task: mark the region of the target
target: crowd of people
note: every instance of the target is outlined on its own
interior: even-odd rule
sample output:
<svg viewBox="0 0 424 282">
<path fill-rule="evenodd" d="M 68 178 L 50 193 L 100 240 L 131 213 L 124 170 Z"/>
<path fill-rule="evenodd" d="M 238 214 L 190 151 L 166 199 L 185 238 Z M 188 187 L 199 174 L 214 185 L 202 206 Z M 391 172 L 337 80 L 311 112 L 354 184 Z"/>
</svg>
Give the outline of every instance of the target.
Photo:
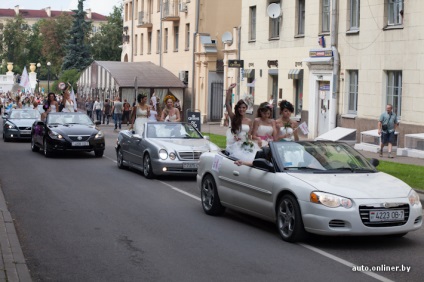
<svg viewBox="0 0 424 282">
<path fill-rule="evenodd" d="M 226 109 L 231 122 L 231 126 L 227 131 L 226 151 L 230 155 L 240 160 L 235 164 L 248 164 L 252 162 L 258 150 L 267 145 L 269 141 L 299 141 L 298 131 L 298 123 L 290 118 L 294 110 L 293 104 L 286 100 L 279 102 L 280 117 L 274 120 L 272 117 L 273 105 L 267 101 L 260 104 L 257 110 L 256 118 L 252 120 L 246 116 L 246 112 L 248 105 L 244 100 L 240 100 L 235 104 L 233 112 L 230 101 L 232 89 L 237 86 L 235 83 L 228 86 L 226 98 Z"/>
</svg>

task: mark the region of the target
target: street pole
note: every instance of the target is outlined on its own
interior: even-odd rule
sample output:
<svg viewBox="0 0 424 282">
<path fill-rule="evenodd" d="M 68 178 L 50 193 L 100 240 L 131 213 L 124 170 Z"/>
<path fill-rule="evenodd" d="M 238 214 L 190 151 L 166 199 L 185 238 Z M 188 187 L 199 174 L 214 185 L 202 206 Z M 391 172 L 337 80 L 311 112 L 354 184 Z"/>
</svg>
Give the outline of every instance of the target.
<svg viewBox="0 0 424 282">
<path fill-rule="evenodd" d="M 47 62 L 48 72 L 48 92 L 46 93 L 50 93 L 50 87 L 49 89 L 50 79 L 50 71 L 51 63 L 49 62 Z"/>
<path fill-rule="evenodd" d="M 35 92 L 37 91 L 38 94 L 40 94 L 39 91 L 39 77 L 41 64 L 39 63 L 37 63 L 37 81 L 36 91 L 33 91 Z"/>
</svg>

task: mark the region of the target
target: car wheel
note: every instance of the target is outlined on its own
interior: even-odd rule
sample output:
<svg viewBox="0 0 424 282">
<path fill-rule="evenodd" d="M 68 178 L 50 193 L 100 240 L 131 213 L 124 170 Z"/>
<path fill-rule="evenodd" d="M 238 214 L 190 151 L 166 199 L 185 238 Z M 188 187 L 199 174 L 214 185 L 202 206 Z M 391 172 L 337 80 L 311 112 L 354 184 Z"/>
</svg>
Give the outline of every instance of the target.
<svg viewBox="0 0 424 282">
<path fill-rule="evenodd" d="M 152 168 L 150 155 L 147 153 L 146 153 L 143 158 L 143 173 L 146 178 L 150 179 L 154 177 L 154 174 Z"/>
<path fill-rule="evenodd" d="M 9 140 L 10 139 L 6 138 L 5 134 L 3 132 L 3 138 L 4 142 L 8 142 Z"/>
<path fill-rule="evenodd" d="M 104 150 L 95 150 L 94 153 L 95 153 L 95 157 L 101 158 L 103 156 L 104 152 Z"/>
<path fill-rule="evenodd" d="M 277 210 L 277 224 L 278 230 L 283 240 L 290 242 L 294 242 L 302 240 L 306 234 L 304 228 L 299 205 L 295 197 L 289 194 L 287 194 L 282 197 L 278 203 Z"/>
<path fill-rule="evenodd" d="M 31 149 L 33 152 L 37 152 L 39 151 L 39 147 L 35 144 L 35 139 L 33 135 L 31 138 Z"/>
<path fill-rule="evenodd" d="M 52 156 L 52 153 L 48 150 L 47 146 L 47 142 L 46 139 L 44 139 L 43 144 L 43 152 L 45 157 L 47 157 L 47 158 Z"/>
<path fill-rule="evenodd" d="M 207 175 L 202 181 L 201 192 L 201 200 L 203 209 L 206 214 L 211 215 L 218 215 L 222 214 L 225 210 L 225 207 L 221 205 L 220 199 L 218 193 L 216 184 L 213 177 L 211 175 Z"/>
<path fill-rule="evenodd" d="M 124 163 L 124 159 L 123 155 L 122 150 L 121 148 L 118 148 L 117 153 L 117 165 L 119 169 L 124 169 L 125 167 Z"/>
</svg>

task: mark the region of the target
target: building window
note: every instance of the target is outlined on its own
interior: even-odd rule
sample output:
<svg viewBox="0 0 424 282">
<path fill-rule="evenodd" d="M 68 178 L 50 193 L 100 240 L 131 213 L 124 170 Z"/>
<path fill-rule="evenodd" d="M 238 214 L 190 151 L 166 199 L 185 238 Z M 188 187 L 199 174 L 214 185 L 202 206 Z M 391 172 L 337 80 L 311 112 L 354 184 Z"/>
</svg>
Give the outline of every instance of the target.
<svg viewBox="0 0 424 282">
<path fill-rule="evenodd" d="M 186 32 L 185 45 L 185 49 L 186 51 L 189 50 L 190 44 L 190 24 L 186 24 Z"/>
<path fill-rule="evenodd" d="M 297 3 L 297 14 L 296 12 L 297 18 L 297 35 L 304 35 L 305 29 L 305 0 L 298 0 Z"/>
<path fill-rule="evenodd" d="M 271 39 L 279 39 L 280 35 L 281 17 L 280 15 L 279 17 L 275 18 L 269 18 L 269 32 L 270 30 L 269 37 Z M 280 5 L 280 1 L 270 1 L 270 4 L 274 3 Z"/>
<path fill-rule="evenodd" d="M 358 30 L 359 28 L 360 10 L 360 0 L 350 0 L 350 30 Z"/>
<path fill-rule="evenodd" d="M 157 12 L 160 12 L 161 1 L 163 0 L 157 0 Z"/>
<path fill-rule="evenodd" d="M 156 53 L 159 54 L 160 52 L 160 44 L 161 40 L 160 36 L 161 38 L 160 34 L 160 30 L 157 30 L 156 46 Z"/>
<path fill-rule="evenodd" d="M 297 116 L 301 116 L 303 105 L 303 77 L 299 77 L 301 78 L 295 80 L 296 91 L 295 94 L 296 95 L 295 102 L 296 103 L 295 108 L 295 115 Z"/>
<path fill-rule="evenodd" d="M 152 42 L 152 32 L 148 32 L 148 48 L 147 53 L 150 54 L 151 54 Z"/>
<path fill-rule="evenodd" d="M 174 29 L 174 50 L 175 52 L 178 51 L 179 45 L 179 26 L 175 26 Z"/>
<path fill-rule="evenodd" d="M 249 40 L 251 41 L 255 41 L 256 39 L 256 6 L 251 6 L 249 10 L 249 17 L 250 15 L 249 22 Z"/>
<path fill-rule="evenodd" d="M 392 104 L 393 108 L 393 110 L 400 118 L 401 114 L 401 107 L 402 85 L 402 72 L 400 71 L 387 71 L 387 85 L 386 96 L 387 104 Z"/>
<path fill-rule="evenodd" d="M 144 43 L 143 45 L 144 41 L 143 43 L 144 39 L 144 34 L 142 33 L 140 37 L 140 55 L 143 55 L 144 49 Z"/>
<path fill-rule="evenodd" d="M 351 70 L 347 73 L 349 73 L 349 77 L 348 106 L 348 113 L 356 114 L 357 112 L 358 89 L 358 70 Z"/>
<path fill-rule="evenodd" d="M 330 32 L 330 0 L 321 0 L 321 31 L 322 33 L 326 33 Z"/>
<path fill-rule="evenodd" d="M 137 44 L 138 46 L 138 35 L 136 34 L 134 38 L 134 55 L 137 55 L 138 48 Z"/>
<path fill-rule="evenodd" d="M 401 25 L 403 22 L 403 7 L 404 1 L 402 0 L 385 0 L 387 1 L 388 15 L 388 25 Z"/>
<path fill-rule="evenodd" d="M 168 28 L 165 28 L 164 33 L 164 52 L 165 54 L 168 50 Z"/>
</svg>

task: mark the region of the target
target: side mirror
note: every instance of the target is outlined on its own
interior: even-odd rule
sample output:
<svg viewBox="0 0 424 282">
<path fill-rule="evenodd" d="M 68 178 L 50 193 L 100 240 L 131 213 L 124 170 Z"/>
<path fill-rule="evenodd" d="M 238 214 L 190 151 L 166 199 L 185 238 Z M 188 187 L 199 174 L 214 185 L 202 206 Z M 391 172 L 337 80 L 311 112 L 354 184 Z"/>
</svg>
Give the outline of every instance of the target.
<svg viewBox="0 0 424 282">
<path fill-rule="evenodd" d="M 379 160 L 374 158 L 373 157 L 370 161 L 371 164 L 375 167 L 377 167 L 379 164 Z"/>
<path fill-rule="evenodd" d="M 272 163 L 265 159 L 261 158 L 257 159 L 256 158 L 253 162 L 253 167 L 254 167 L 265 170 L 271 172 L 275 172 L 275 169 Z"/>
<path fill-rule="evenodd" d="M 210 136 L 203 136 L 204 139 L 209 140 L 210 140 Z"/>
<path fill-rule="evenodd" d="M 101 122 L 99 121 L 95 121 L 95 125 L 97 126 L 101 124 Z"/>
<path fill-rule="evenodd" d="M 142 139 L 142 136 L 138 134 L 134 134 L 132 135 L 134 138 L 141 139 Z"/>
</svg>

